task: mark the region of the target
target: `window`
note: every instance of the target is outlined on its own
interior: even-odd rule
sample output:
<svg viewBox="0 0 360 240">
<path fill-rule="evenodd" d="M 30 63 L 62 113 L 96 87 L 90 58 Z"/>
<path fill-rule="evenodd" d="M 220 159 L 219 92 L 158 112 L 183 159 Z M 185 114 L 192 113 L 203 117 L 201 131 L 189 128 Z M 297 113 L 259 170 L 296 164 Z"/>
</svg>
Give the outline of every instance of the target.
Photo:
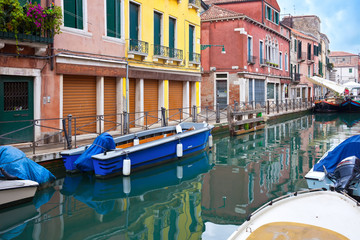
<svg viewBox="0 0 360 240">
<path fill-rule="evenodd" d="M 138 51 L 138 47 L 139 43 L 138 41 L 139 39 L 138 32 L 139 34 L 139 10 L 140 6 L 134 3 L 130 2 L 130 15 L 129 13 L 130 21 L 130 49 L 133 50 Z"/>
<path fill-rule="evenodd" d="M 253 93 L 253 79 L 249 79 L 249 101 L 251 104 L 254 100 Z"/>
<path fill-rule="evenodd" d="M 271 21 L 272 21 L 272 9 L 268 6 L 266 6 L 266 18 Z"/>
<path fill-rule="evenodd" d="M 258 104 L 260 104 L 263 108 L 265 105 L 265 81 L 263 80 L 255 79 L 254 86 L 254 98 L 256 106 Z"/>
<path fill-rule="evenodd" d="M 352 73 L 352 68 L 349 68 L 349 73 Z"/>
<path fill-rule="evenodd" d="M 247 58 L 249 63 L 252 63 L 253 62 L 252 55 L 252 38 L 250 37 L 248 37 L 248 49 Z"/>
<path fill-rule="evenodd" d="M 298 40 L 294 39 L 294 50 L 296 53 L 297 49 L 297 41 Z"/>
<path fill-rule="evenodd" d="M 308 67 L 308 77 L 312 76 L 311 75 L 311 69 L 309 65 Z"/>
<path fill-rule="evenodd" d="M 285 54 L 285 64 L 284 62 L 285 67 L 285 71 L 288 71 L 288 56 L 286 52 Z"/>
<path fill-rule="evenodd" d="M 169 20 L 169 48 L 174 49 L 175 47 L 175 41 L 176 33 L 175 35 L 176 23 L 176 19 L 170 17 Z"/>
<path fill-rule="evenodd" d="M 263 53 L 263 43 L 261 40 L 260 43 L 259 50 L 260 64 L 264 64 Z"/>
<path fill-rule="evenodd" d="M 121 4 L 120 0 L 106 0 L 106 11 L 107 17 L 106 15 L 107 32 L 107 36 L 111 37 L 120 38 L 121 38 Z"/>
<path fill-rule="evenodd" d="M 83 29 L 83 1 L 81 0 L 64 0 L 64 26 L 73 28 L 82 29 Z"/>
<path fill-rule="evenodd" d="M 194 59 L 194 33 L 195 29 L 194 26 L 189 25 L 189 61 L 193 61 Z"/>
<path fill-rule="evenodd" d="M 274 22 L 277 24 L 279 24 L 279 13 L 275 11 L 274 10 L 275 15 L 273 16 L 275 17 Z"/>
<path fill-rule="evenodd" d="M 300 98 L 300 88 L 298 88 L 296 89 L 297 93 L 297 98 Z"/>
<path fill-rule="evenodd" d="M 162 51 L 161 50 L 161 35 L 162 37 L 161 31 L 162 33 L 161 28 L 162 14 L 157 12 L 154 12 L 154 48 L 154 55 L 161 55 Z"/>
<path fill-rule="evenodd" d="M 267 99 L 274 99 L 275 97 L 275 93 L 274 95 L 275 91 L 275 84 L 273 83 L 268 83 L 267 86 Z"/>
<path fill-rule="evenodd" d="M 282 71 L 282 54 L 280 51 L 279 56 L 279 67 Z"/>
</svg>

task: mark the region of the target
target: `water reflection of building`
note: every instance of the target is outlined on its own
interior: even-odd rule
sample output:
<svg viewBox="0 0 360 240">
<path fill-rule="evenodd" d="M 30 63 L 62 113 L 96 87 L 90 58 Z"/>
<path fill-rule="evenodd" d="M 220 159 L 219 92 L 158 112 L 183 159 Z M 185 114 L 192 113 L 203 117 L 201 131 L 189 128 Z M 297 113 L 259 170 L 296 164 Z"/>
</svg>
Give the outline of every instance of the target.
<svg viewBox="0 0 360 240">
<path fill-rule="evenodd" d="M 205 174 L 202 192 L 202 215 L 204 220 L 216 223 L 239 224 L 254 210 L 272 198 L 297 190 L 301 187 L 302 176 L 312 167 L 313 162 L 312 158 L 303 146 L 307 146 L 313 139 L 313 125 L 312 116 L 307 115 L 296 119 L 287 121 L 277 124 L 270 124 L 264 130 L 251 134 L 235 137 L 237 138 L 224 137 L 214 142 L 213 155 L 213 160 L 215 165 L 211 171 Z"/>
<path fill-rule="evenodd" d="M 163 166 L 136 173 L 129 177 L 120 177 L 103 181 L 97 180 L 91 175 L 81 175 L 67 176 L 57 189 L 48 203 L 40 207 L 41 215 L 31 226 L 27 226 L 24 233 L 27 237 L 31 236 L 35 239 L 107 239 L 111 238 L 128 239 L 200 239 L 204 226 L 201 215 L 201 203 L 202 173 L 207 172 L 210 167 L 207 152 Z"/>
</svg>

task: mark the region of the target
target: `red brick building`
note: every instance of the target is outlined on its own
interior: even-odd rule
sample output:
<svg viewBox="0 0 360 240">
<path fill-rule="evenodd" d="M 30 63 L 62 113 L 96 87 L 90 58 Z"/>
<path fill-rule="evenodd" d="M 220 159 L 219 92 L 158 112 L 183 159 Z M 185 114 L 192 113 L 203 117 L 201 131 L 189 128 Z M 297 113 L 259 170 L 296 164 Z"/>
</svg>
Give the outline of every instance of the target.
<svg viewBox="0 0 360 240">
<path fill-rule="evenodd" d="M 208 0 L 204 2 L 210 5 L 209 9 L 201 14 L 201 38 L 202 50 L 201 61 L 203 69 L 203 79 L 201 92 L 202 106 L 206 106 L 234 104 L 234 101 L 247 104 L 264 105 L 267 100 L 283 100 L 289 97 L 290 72 L 289 65 L 290 29 L 280 24 L 280 8 L 276 0 L 254 1 Z"/>
</svg>

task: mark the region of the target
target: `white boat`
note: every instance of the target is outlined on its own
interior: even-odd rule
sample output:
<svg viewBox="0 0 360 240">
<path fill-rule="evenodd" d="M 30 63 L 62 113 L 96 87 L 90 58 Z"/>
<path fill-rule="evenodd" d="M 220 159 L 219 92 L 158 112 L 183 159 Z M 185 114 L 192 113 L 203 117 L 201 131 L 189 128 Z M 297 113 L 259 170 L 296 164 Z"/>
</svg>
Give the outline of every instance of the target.
<svg viewBox="0 0 360 240">
<path fill-rule="evenodd" d="M 39 185 L 37 182 L 29 180 L 0 180 L 0 209 L 7 208 L 7 207 L 30 201 L 32 200 L 36 192 L 37 188 Z"/>
<path fill-rule="evenodd" d="M 333 147 L 327 152 L 324 155 L 305 176 L 309 189 L 325 188 L 328 189 L 334 188 L 339 191 L 345 191 L 354 196 L 360 196 L 360 161 L 358 157 L 360 156 L 360 135 L 355 135 L 342 142 L 338 145 Z"/>
<path fill-rule="evenodd" d="M 346 194 L 339 193 L 334 191 L 325 191 L 318 189 L 316 190 L 308 190 L 290 194 L 275 199 L 261 207 L 249 216 L 247 221 L 242 224 L 228 239 L 232 240 L 253 239 L 296 239 L 325 239 L 329 240 L 334 239 L 359 239 L 360 233 L 359 227 L 360 225 L 360 208 L 358 202 Z"/>
</svg>

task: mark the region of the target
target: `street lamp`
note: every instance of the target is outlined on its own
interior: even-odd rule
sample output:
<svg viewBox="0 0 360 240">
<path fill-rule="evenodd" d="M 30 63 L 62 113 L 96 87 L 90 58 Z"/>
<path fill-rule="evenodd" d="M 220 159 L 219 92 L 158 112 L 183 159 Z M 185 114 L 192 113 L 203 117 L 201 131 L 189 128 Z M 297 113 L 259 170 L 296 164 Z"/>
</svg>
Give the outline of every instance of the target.
<svg viewBox="0 0 360 240">
<path fill-rule="evenodd" d="M 215 47 L 222 47 L 222 49 L 221 53 L 224 54 L 226 53 L 224 46 L 225 45 L 216 45 L 204 44 L 206 45 L 201 45 L 201 50 L 204 50 L 208 48 Z"/>
</svg>

